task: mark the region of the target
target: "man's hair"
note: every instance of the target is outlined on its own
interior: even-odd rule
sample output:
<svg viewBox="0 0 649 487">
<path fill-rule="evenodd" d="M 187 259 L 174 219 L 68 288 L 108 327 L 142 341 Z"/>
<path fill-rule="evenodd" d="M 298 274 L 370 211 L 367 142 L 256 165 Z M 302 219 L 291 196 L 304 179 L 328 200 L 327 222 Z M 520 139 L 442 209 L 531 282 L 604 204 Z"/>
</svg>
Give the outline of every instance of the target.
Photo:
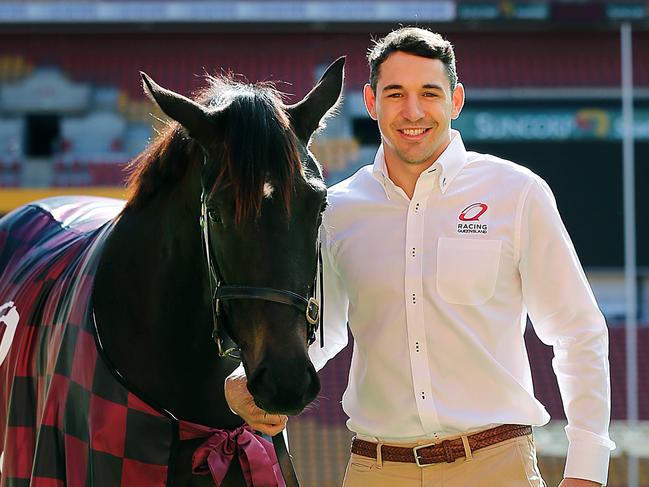
<svg viewBox="0 0 649 487">
<path fill-rule="evenodd" d="M 374 92 L 376 91 L 381 65 L 387 58 L 391 54 L 398 51 L 432 59 L 439 59 L 444 64 L 452 92 L 457 85 L 458 81 L 455 62 L 455 56 L 452 44 L 438 34 L 426 29 L 411 27 L 403 27 L 392 32 L 378 41 L 374 41 L 374 45 L 369 48 L 367 56 L 370 68 L 370 78 L 369 82 Z"/>
</svg>

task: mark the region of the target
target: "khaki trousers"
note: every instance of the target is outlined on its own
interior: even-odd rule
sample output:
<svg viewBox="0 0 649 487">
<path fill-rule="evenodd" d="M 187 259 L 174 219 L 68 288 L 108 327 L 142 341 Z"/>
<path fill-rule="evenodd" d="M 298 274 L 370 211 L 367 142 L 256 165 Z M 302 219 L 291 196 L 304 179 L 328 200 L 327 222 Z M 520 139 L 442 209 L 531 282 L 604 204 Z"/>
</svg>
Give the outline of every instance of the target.
<svg viewBox="0 0 649 487">
<path fill-rule="evenodd" d="M 452 463 L 442 463 L 420 468 L 415 463 L 407 463 L 383 461 L 381 466 L 375 459 L 353 454 L 348 463 L 342 487 L 546 487 L 538 468 L 535 448 L 532 436 L 528 435 L 508 440 L 492 445 L 471 453 L 471 458 L 461 458 Z"/>
</svg>

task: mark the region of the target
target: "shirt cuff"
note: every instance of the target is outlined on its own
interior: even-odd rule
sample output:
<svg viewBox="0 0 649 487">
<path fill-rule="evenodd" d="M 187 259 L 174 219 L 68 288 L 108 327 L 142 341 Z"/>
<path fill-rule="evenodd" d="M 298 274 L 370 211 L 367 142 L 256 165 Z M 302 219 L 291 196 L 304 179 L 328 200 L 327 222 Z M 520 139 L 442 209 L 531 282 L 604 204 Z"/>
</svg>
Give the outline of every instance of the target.
<svg viewBox="0 0 649 487">
<path fill-rule="evenodd" d="M 569 445 L 564 472 L 564 478 L 568 477 L 593 481 L 606 485 L 607 481 L 611 449 L 609 446 L 580 441 L 571 441 Z"/>
</svg>

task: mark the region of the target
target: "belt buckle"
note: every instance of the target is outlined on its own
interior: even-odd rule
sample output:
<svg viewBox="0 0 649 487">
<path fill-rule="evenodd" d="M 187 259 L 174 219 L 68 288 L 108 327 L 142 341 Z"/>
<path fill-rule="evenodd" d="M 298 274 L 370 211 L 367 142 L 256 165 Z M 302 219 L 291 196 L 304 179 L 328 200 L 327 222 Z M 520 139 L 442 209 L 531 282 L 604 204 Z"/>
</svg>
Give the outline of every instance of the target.
<svg viewBox="0 0 649 487">
<path fill-rule="evenodd" d="M 428 444 L 420 445 L 412 448 L 415 460 L 416 465 L 421 468 L 433 465 L 435 464 L 435 462 L 429 463 L 421 463 L 420 461 L 420 457 L 418 453 L 418 451 L 424 448 L 426 448 L 431 447 L 436 445 L 436 443 L 430 443 Z"/>
</svg>

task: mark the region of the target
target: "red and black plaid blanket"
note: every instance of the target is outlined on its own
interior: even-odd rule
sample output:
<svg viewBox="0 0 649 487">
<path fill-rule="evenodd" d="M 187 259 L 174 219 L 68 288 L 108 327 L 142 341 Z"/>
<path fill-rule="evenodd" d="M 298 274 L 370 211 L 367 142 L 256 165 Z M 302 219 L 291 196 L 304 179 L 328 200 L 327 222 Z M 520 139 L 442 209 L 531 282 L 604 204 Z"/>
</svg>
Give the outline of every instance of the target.
<svg viewBox="0 0 649 487">
<path fill-rule="evenodd" d="M 96 341 L 91 302 L 92 286 L 102 244 L 123 204 L 118 200 L 62 197 L 45 200 L 20 208 L 0 220 L 0 417 L 1 487 L 128 487 L 135 486 L 162 487 L 167 485 L 169 465 L 175 441 L 184 436 L 187 426 L 168 415 L 155 410 L 129 391 L 108 366 Z M 210 438 L 202 448 L 213 458 L 208 467 L 214 471 L 218 452 L 207 443 L 222 445 L 215 439 L 223 437 L 236 442 L 237 438 L 218 430 L 203 428 Z M 272 480 L 262 485 L 283 485 L 275 458 L 271 445 L 268 457 Z M 255 442 L 256 448 L 266 449 L 270 442 Z M 205 470 L 207 466 L 195 464 L 195 471 Z M 243 429 L 238 442 L 248 433 Z M 230 466 L 226 458 L 222 470 Z"/>
</svg>

